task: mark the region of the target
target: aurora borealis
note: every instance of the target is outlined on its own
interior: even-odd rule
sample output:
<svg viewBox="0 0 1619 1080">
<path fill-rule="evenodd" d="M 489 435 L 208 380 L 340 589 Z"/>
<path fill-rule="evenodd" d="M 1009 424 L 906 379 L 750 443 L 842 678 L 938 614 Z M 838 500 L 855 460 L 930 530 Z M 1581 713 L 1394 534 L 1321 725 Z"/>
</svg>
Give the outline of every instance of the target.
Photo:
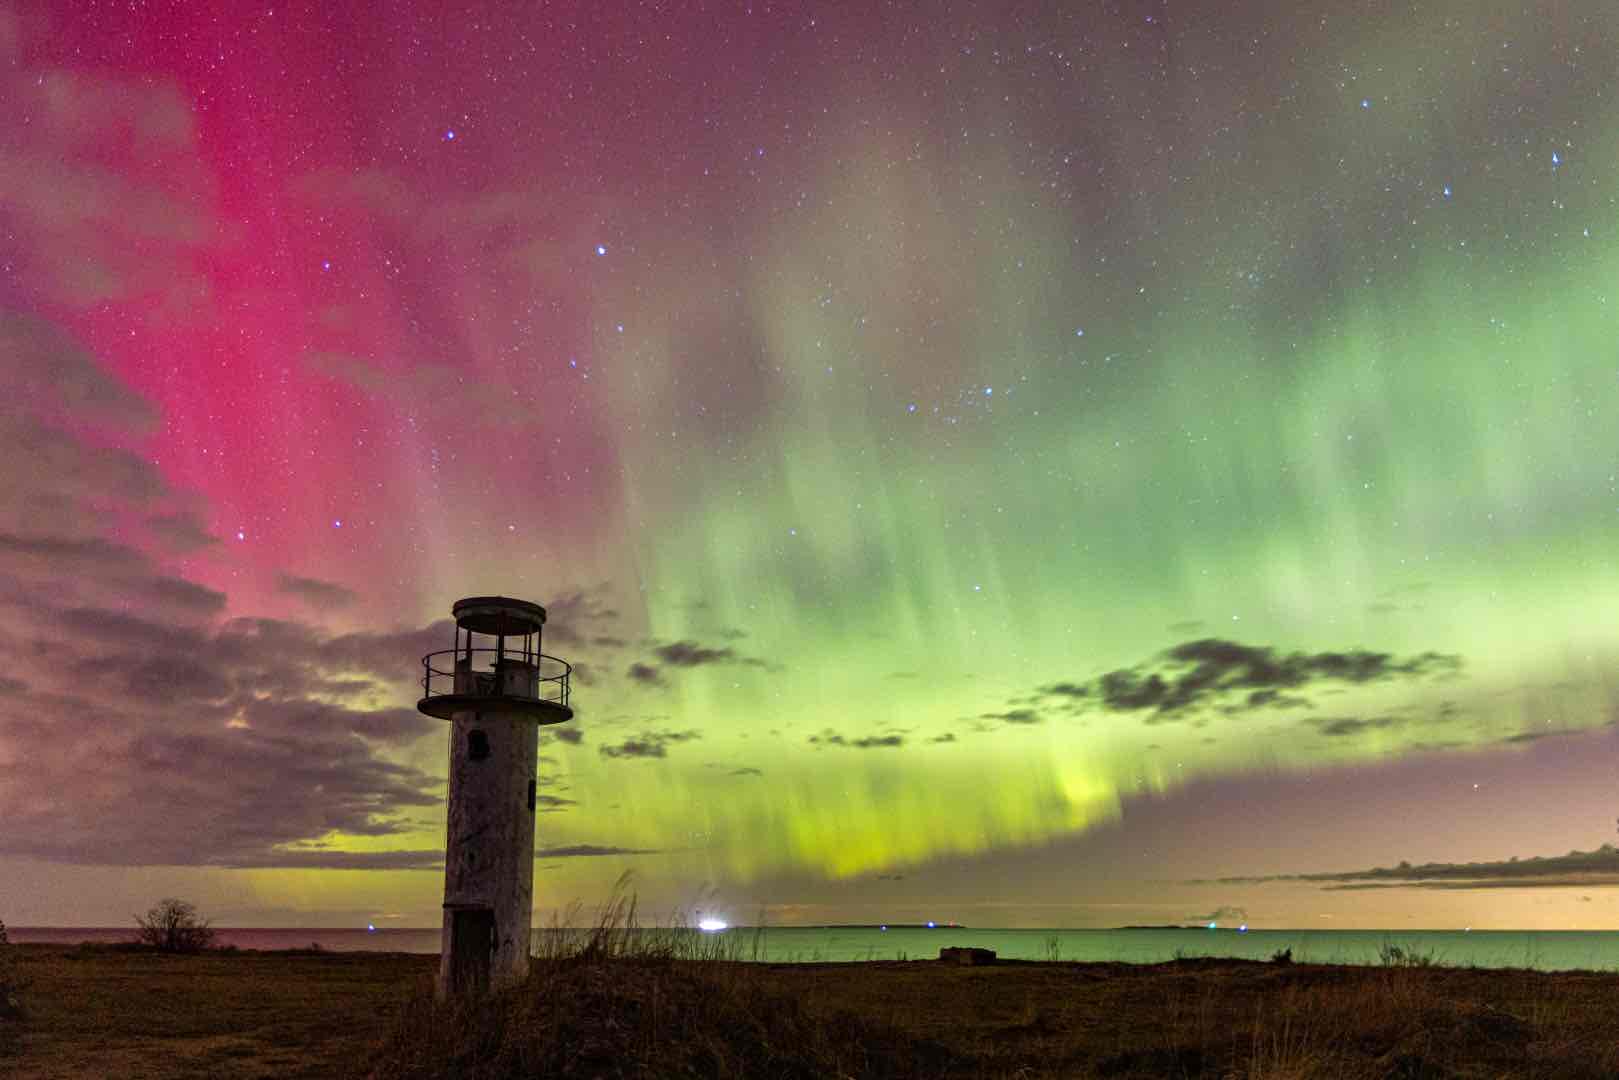
<svg viewBox="0 0 1619 1080">
<path fill-rule="evenodd" d="M 537 904 L 595 901 L 629 868 L 649 910 L 691 904 L 784 922 L 948 918 L 986 926 L 1174 922 L 1228 906 L 1267 926 L 1619 926 L 1618 883 L 1332 890 L 1293 876 L 1591 850 L 1614 837 L 1619 639 L 1619 11 L 1584 0 L 1524 11 L 1463 2 L 1424 4 L 345 5 L 0 7 L 0 381 L 12 408 L 0 413 L 0 916 L 14 924 L 109 924 L 174 893 L 238 925 L 436 923 L 443 838 L 444 727 L 414 714 L 420 654 L 449 647 L 448 608 L 461 595 L 512 594 L 550 607 L 545 648 L 578 664 L 575 723 L 542 738 Z"/>
</svg>

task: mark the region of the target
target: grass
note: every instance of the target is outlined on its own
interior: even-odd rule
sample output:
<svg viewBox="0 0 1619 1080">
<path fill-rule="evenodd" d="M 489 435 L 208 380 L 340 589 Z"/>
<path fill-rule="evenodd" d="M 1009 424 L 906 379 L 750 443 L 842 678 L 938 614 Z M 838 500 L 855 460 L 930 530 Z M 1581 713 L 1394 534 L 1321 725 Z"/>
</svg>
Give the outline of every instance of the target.
<svg viewBox="0 0 1619 1080">
<path fill-rule="evenodd" d="M 1574 1080 L 1619 1075 L 1619 976 L 1400 967 L 1339 967 L 1207 959 L 1148 966 L 1028 963 L 970 969 L 927 962 L 788 965 L 648 960 L 626 955 L 614 961 L 556 960 L 540 963 L 528 984 L 475 1003 L 438 1007 L 425 997 L 409 1004 L 372 1069 L 375 1077 L 663 1077 L 1207 1077 L 1211 1078 L 1564 1077 Z"/>
<path fill-rule="evenodd" d="M 312 954 L 219 951 L 180 956 L 120 946 L 12 945 L 18 969 L 29 984 L 21 997 L 27 1016 L 14 1024 L 9 1056 L 0 1057 L 0 1075 L 12 1080 L 95 1077 L 332 1077 L 359 1072 L 388 1029 L 388 1023 L 436 970 L 437 957 L 332 952 Z"/>
<path fill-rule="evenodd" d="M 437 957 L 335 952 L 161 954 L 103 947 L 13 946 L 29 1015 L 8 1027 L 15 1036 L 0 1073 L 10 1077 L 353 1077 L 492 1080 L 510 1077 L 1016 1077 L 1197 1077 L 1266 1080 L 1553 1076 L 1575 1080 L 1619 1075 L 1619 975 L 1449 968 L 1421 960 L 1360 967 L 1193 958 L 1155 965 L 1031 962 L 975 967 L 894 961 L 797 965 L 747 962 L 752 944 L 676 930 L 638 927 L 631 901 L 608 910 L 592 929 L 552 935 L 524 984 L 476 1000 L 440 1005 L 430 991 Z"/>
</svg>

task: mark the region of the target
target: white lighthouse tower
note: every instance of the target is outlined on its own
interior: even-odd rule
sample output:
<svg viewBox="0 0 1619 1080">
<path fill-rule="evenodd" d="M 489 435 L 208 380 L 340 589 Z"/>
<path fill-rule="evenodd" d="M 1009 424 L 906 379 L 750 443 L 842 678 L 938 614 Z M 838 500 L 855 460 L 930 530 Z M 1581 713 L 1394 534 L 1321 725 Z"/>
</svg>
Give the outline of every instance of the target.
<svg viewBox="0 0 1619 1080">
<path fill-rule="evenodd" d="M 547 615 L 540 605 L 503 596 L 459 599 L 451 610 L 456 623 L 454 649 L 424 656 L 423 696 L 417 706 L 422 713 L 450 721 L 448 821 L 439 996 L 475 992 L 521 980 L 528 972 L 531 933 L 538 738 L 539 726 L 569 721 L 569 663 L 541 653 L 541 631 Z"/>
</svg>

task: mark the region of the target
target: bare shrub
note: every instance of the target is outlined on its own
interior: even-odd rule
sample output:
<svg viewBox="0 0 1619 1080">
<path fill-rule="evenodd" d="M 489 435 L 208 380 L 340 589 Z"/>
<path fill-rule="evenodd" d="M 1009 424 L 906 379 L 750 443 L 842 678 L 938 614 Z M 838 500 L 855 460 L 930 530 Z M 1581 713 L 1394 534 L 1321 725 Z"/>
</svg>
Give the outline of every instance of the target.
<svg viewBox="0 0 1619 1080">
<path fill-rule="evenodd" d="M 20 997 L 26 983 L 19 973 L 14 949 L 10 945 L 4 923 L 0 920 L 0 1021 L 17 1020 L 23 1018 L 24 1012 Z"/>
<path fill-rule="evenodd" d="M 164 952 L 177 953 L 193 953 L 207 950 L 213 946 L 215 935 L 209 920 L 201 917 L 194 905 L 187 901 L 175 898 L 165 898 L 143 915 L 134 917 L 138 925 L 137 942 Z"/>
</svg>

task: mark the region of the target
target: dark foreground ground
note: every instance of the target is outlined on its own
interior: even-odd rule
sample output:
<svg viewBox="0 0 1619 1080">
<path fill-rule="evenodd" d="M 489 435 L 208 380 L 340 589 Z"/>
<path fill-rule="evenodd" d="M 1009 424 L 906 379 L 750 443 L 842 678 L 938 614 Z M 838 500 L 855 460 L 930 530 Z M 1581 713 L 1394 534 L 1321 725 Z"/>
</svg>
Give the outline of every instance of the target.
<svg viewBox="0 0 1619 1080">
<path fill-rule="evenodd" d="M 1619 976 L 1401 966 L 1358 968 L 1202 960 L 1153 965 L 1022 963 L 972 968 L 925 961 L 811 965 L 765 965 L 652 956 L 579 956 L 538 962 L 530 984 L 462 1010 L 436 1008 L 427 992 L 435 957 L 356 953 L 230 953 L 177 957 L 97 947 L 15 946 L 28 1016 L 0 1022 L 0 1077 L 517 1077 L 521 1076 L 850 1077 L 1509 1077 L 1619 1077 Z"/>
</svg>

